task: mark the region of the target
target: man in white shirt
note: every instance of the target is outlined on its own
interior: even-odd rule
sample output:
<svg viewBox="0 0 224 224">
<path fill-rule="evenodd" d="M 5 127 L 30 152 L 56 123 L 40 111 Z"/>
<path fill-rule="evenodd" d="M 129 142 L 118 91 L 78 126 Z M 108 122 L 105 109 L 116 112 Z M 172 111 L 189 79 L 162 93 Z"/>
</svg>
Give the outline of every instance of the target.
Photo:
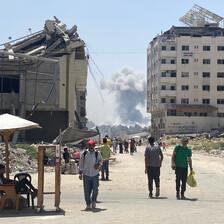
<svg viewBox="0 0 224 224">
<path fill-rule="evenodd" d="M 79 164 L 79 179 L 82 180 L 83 178 L 84 193 L 86 204 L 87 205 L 86 210 L 87 210 L 91 209 L 91 202 L 92 204 L 92 209 L 94 209 L 95 209 L 96 205 L 96 201 L 98 193 L 99 181 L 99 169 L 100 167 L 103 163 L 103 159 L 100 153 L 94 149 L 95 145 L 95 141 L 91 139 L 88 142 L 88 150 L 84 151 L 81 156 Z M 92 193 L 92 197 L 91 199 L 91 195 Z"/>
</svg>

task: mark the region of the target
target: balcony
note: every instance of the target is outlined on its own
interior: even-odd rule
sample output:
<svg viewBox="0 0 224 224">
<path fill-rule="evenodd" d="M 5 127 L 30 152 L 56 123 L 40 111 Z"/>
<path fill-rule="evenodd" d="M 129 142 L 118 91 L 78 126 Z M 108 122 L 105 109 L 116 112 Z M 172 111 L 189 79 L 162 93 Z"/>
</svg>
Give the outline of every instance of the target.
<svg viewBox="0 0 224 224">
<path fill-rule="evenodd" d="M 161 77 L 160 80 L 161 85 L 163 83 L 172 84 L 176 84 L 176 77 Z"/>
<path fill-rule="evenodd" d="M 176 90 L 160 90 L 160 96 L 163 97 L 169 96 L 170 97 L 175 97 L 176 95 Z"/>
<path fill-rule="evenodd" d="M 160 67 L 161 70 L 176 70 L 177 69 L 177 65 L 175 64 L 161 64 Z"/>
<path fill-rule="evenodd" d="M 166 50 L 168 51 L 161 51 L 160 53 L 161 57 L 176 57 L 176 51 Z"/>
</svg>

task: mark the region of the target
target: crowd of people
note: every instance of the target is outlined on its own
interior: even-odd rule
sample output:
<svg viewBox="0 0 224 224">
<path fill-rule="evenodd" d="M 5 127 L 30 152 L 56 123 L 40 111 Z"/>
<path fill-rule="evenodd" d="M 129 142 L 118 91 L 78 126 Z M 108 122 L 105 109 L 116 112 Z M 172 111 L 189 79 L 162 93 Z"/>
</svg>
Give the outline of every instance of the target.
<svg viewBox="0 0 224 224">
<path fill-rule="evenodd" d="M 137 145 L 142 143 L 140 141 L 136 142 L 133 138 L 129 140 L 119 138 L 115 138 L 112 142 L 106 135 L 103 139 L 102 144 L 99 148 L 95 148 L 96 142 L 92 139 L 88 140 L 87 149 L 81 153 L 78 148 L 73 149 L 72 156 L 67 147 L 64 148 L 62 156 L 65 164 L 69 164 L 71 158 L 77 162 L 78 166 L 79 179 L 83 181 L 84 195 L 86 203 L 86 210 L 95 209 L 98 194 L 99 184 L 99 177 L 101 173 L 101 181 L 109 181 L 109 160 L 115 160 L 115 158 L 111 158 L 111 146 L 113 149 L 113 153 L 117 153 L 117 149 L 121 153 L 130 153 L 130 155 L 137 151 Z M 159 197 L 160 193 L 160 170 L 162 166 L 163 158 L 163 151 L 166 151 L 166 147 L 165 143 L 155 143 L 155 139 L 152 137 L 148 137 L 148 145 L 145 150 L 144 156 L 145 158 L 145 173 L 147 174 L 148 182 L 149 197 L 153 198 L 153 182 L 155 182 L 156 191 L 154 196 Z M 188 165 L 190 168 L 190 172 L 192 172 L 192 158 L 191 160 L 192 153 L 190 147 L 188 147 L 188 138 L 182 138 L 182 144 L 177 144 L 173 151 L 171 162 L 171 168 L 175 170 L 176 180 L 176 199 L 185 199 L 186 184 L 188 172 Z M 32 184 L 25 179 L 18 181 L 8 179 L 4 177 L 5 171 L 5 166 L 0 163 L 0 185 L 10 183 L 15 185 L 16 192 L 20 193 L 21 189 L 27 189 L 27 191 L 35 197 L 37 196 L 37 189 L 34 188 Z"/>
<path fill-rule="evenodd" d="M 130 155 L 133 155 L 134 152 L 137 152 L 137 148 L 138 144 L 140 146 L 142 143 L 141 139 L 138 141 L 137 141 L 133 138 L 129 139 L 131 140 L 126 139 L 122 140 L 122 138 L 117 138 L 115 137 L 112 142 L 113 150 L 114 153 L 117 153 L 118 150 L 120 154 L 125 153 L 129 153 L 129 148 L 130 150 Z"/>
<path fill-rule="evenodd" d="M 110 148 L 108 144 L 107 137 L 103 138 L 103 146 L 101 146 L 100 150 L 95 149 L 95 140 L 89 140 L 88 145 L 88 149 L 84 152 L 82 154 L 80 158 L 79 171 L 79 179 L 83 181 L 85 201 L 86 201 L 86 210 L 95 209 L 98 194 L 99 182 L 99 177 L 100 167 L 102 167 L 101 172 L 101 180 L 109 180 L 109 170 Z M 160 192 L 160 170 L 162 166 L 163 158 L 163 153 L 161 147 L 162 145 L 164 151 L 166 151 L 166 147 L 165 143 L 160 144 L 156 143 L 154 137 L 148 137 L 148 146 L 146 147 L 144 155 L 145 159 L 145 173 L 147 174 L 148 182 L 149 197 L 152 198 L 153 196 L 153 182 L 155 182 L 156 190 L 155 196 L 159 198 Z M 186 199 L 184 194 L 186 190 L 186 184 L 188 172 L 188 164 L 190 168 L 190 173 L 193 170 L 192 165 L 191 155 L 191 150 L 188 146 L 188 141 L 187 137 L 182 139 L 182 144 L 177 145 L 174 149 L 172 156 L 171 163 L 171 168 L 175 170 L 176 180 L 176 199 Z M 122 141 L 121 139 L 115 140 L 115 145 L 112 145 L 114 151 L 119 146 L 119 153 L 123 153 L 123 145 L 124 147 L 124 151 L 128 153 L 128 145 L 130 148 L 130 154 L 134 153 L 136 146 L 136 142 L 131 139 L 129 143 L 127 140 Z M 105 172 L 106 178 L 104 175 Z"/>
</svg>

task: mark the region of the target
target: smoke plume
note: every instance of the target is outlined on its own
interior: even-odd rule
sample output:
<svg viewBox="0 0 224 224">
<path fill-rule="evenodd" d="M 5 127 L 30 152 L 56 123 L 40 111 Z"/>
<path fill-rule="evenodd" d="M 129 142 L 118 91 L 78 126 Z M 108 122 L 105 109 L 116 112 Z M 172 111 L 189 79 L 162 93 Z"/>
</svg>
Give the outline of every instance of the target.
<svg viewBox="0 0 224 224">
<path fill-rule="evenodd" d="M 127 67 L 123 67 L 120 71 L 118 71 L 112 75 L 111 79 L 107 81 L 105 80 L 101 80 L 101 89 L 106 89 L 115 94 L 116 112 L 122 123 L 129 124 L 137 123 L 141 124 L 145 124 L 150 120 L 143 117 L 142 113 L 137 108 L 138 105 L 145 107 L 146 91 L 146 79 L 144 73 L 138 73 L 134 72 L 131 68 Z"/>
</svg>

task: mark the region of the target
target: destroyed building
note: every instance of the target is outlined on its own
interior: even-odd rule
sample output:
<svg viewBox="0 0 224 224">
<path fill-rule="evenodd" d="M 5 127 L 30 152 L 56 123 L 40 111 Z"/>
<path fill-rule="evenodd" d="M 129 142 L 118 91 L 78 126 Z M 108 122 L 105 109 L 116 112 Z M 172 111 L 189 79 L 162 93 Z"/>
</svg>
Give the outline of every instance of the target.
<svg viewBox="0 0 224 224">
<path fill-rule="evenodd" d="M 39 123 L 42 129 L 21 133 L 21 137 L 27 141 L 52 141 L 58 134 L 60 129 L 63 130 L 69 126 L 81 129 L 85 129 L 86 125 L 86 93 L 87 75 L 88 57 L 85 51 L 85 43 L 80 38 L 77 32 L 77 27 L 75 24 L 71 29 L 67 29 L 65 25 L 55 17 L 55 19 L 45 21 L 45 25 L 43 30 L 19 39 L 4 44 L 4 49 L 0 50 L 0 102 L 1 114 L 6 113 L 17 115 L 35 122 Z"/>
</svg>

